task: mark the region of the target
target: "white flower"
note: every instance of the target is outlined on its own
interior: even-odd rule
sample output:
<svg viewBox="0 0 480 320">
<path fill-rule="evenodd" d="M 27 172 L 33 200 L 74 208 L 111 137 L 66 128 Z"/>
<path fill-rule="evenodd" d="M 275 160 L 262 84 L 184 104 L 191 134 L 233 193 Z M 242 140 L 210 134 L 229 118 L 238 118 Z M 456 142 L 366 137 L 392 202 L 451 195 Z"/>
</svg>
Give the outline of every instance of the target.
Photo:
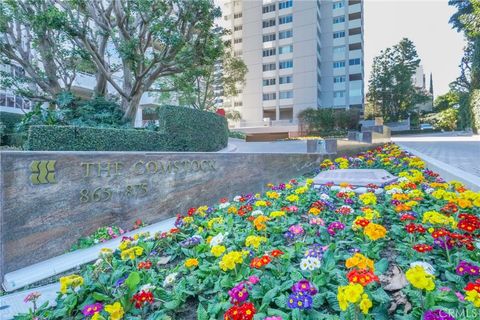
<svg viewBox="0 0 480 320">
<path fill-rule="evenodd" d="M 328 194 L 323 193 L 320 195 L 320 199 L 323 200 L 330 200 L 330 198 Z"/>
<path fill-rule="evenodd" d="M 264 215 L 264 213 L 260 210 L 255 210 L 251 212 L 252 217 L 253 216 Z"/>
<path fill-rule="evenodd" d="M 398 177 L 398 182 L 408 182 L 409 180 L 405 177 L 400 177 L 399 179 Z"/>
<path fill-rule="evenodd" d="M 321 264 L 320 260 L 316 257 L 308 257 L 303 259 L 302 258 L 300 265 L 301 270 L 307 270 L 311 271 L 315 270 L 319 268 Z"/>
<path fill-rule="evenodd" d="M 353 191 L 352 188 L 348 187 L 341 187 L 339 191 L 339 192 L 343 192 L 345 193 Z"/>
<path fill-rule="evenodd" d="M 386 194 L 392 194 L 403 193 L 403 191 L 401 189 L 397 188 L 393 188 L 388 190 L 387 189 Z"/>
<path fill-rule="evenodd" d="M 150 283 L 143 285 L 140 289 L 140 291 L 143 291 L 148 292 L 153 291 L 156 287 L 152 285 Z M 164 283 L 165 285 L 165 282 Z"/>
<path fill-rule="evenodd" d="M 240 199 L 243 198 L 239 195 L 237 196 L 235 196 L 233 200 L 236 202 L 240 202 Z"/>
<path fill-rule="evenodd" d="M 228 202 L 224 202 L 226 203 L 220 203 L 219 206 L 220 209 L 224 209 L 230 206 L 230 203 Z"/>
<path fill-rule="evenodd" d="M 428 263 L 421 261 L 415 261 L 417 262 L 413 262 L 409 265 L 412 267 L 419 266 L 423 268 L 426 272 L 433 275 L 435 272 L 435 268 L 431 265 Z"/>
<path fill-rule="evenodd" d="M 219 233 L 211 239 L 210 244 L 211 247 L 218 245 L 220 245 L 224 240 L 224 239 L 227 234 L 227 232 L 224 236 L 222 233 Z"/>
<path fill-rule="evenodd" d="M 164 287 L 172 286 L 175 281 L 178 274 L 179 273 L 172 273 L 168 275 L 167 275 L 163 283 Z"/>
<path fill-rule="evenodd" d="M 432 188 L 428 188 L 424 191 L 428 194 L 430 194 L 436 189 Z"/>
</svg>

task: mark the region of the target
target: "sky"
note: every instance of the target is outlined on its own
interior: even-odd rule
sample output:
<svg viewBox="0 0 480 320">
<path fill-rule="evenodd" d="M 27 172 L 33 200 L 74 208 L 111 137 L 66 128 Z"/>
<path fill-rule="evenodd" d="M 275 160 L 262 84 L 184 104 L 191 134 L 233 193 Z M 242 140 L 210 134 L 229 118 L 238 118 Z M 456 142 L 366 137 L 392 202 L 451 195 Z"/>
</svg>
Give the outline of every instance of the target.
<svg viewBox="0 0 480 320">
<path fill-rule="evenodd" d="M 434 96 L 448 92 L 448 86 L 459 74 L 458 66 L 463 55 L 463 49 L 465 42 L 462 34 L 453 30 L 448 22 L 455 9 L 447 4 L 448 0 L 364 0 L 364 14 L 365 68 L 366 81 L 370 78 L 371 67 L 373 59 L 380 51 L 397 43 L 405 36 L 414 42 L 426 75 L 428 90 L 430 71 L 433 75 Z M 369 84 L 365 83 L 366 89 Z"/>
</svg>

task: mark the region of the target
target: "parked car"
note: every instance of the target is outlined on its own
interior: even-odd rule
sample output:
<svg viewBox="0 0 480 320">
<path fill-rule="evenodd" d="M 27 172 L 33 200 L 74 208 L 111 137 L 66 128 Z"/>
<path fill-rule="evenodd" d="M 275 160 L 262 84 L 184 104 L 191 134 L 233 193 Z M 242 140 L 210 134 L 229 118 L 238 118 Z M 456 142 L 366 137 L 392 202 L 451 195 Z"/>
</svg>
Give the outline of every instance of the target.
<svg viewBox="0 0 480 320">
<path fill-rule="evenodd" d="M 432 125 L 427 123 L 423 123 L 425 124 L 420 124 L 420 130 L 432 130 L 434 129 Z"/>
</svg>

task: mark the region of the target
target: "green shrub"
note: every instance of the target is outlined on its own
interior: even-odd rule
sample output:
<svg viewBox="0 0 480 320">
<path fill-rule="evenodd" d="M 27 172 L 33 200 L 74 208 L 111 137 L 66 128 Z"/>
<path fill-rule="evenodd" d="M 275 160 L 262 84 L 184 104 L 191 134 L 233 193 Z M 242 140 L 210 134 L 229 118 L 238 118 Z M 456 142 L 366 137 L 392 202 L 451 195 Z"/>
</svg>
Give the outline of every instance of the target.
<svg viewBox="0 0 480 320">
<path fill-rule="evenodd" d="M 320 134 L 330 132 L 351 130 L 352 129 L 357 129 L 360 118 L 360 111 L 353 109 L 347 110 L 341 109 L 326 108 L 322 109 L 306 109 L 299 114 L 299 118 L 302 126 L 308 134 Z"/>
<path fill-rule="evenodd" d="M 25 149 L 30 150 L 63 151 L 201 151 L 217 151 L 225 147 L 228 142 L 228 130 L 225 118 L 212 113 L 185 108 L 168 106 L 160 108 L 159 112 L 161 117 L 159 131 L 154 131 L 142 129 L 124 129 L 64 126 L 30 126 Z"/>
<path fill-rule="evenodd" d="M 153 131 L 138 129 L 93 128 L 89 127 L 57 126 L 31 126 L 29 130 L 27 143 L 24 149 L 38 151 L 42 150 L 47 151 L 164 151 L 166 143 L 165 135 Z"/>
<path fill-rule="evenodd" d="M 0 112 L 0 127 L 2 128 L 0 134 L 0 145 L 7 145 L 16 146 L 21 145 L 21 140 L 20 142 L 15 130 L 16 125 L 22 121 L 23 115 L 21 114 L 6 112 Z"/>
<path fill-rule="evenodd" d="M 167 135 L 167 150 L 184 151 L 217 151 L 227 146 L 228 142 L 228 124 L 226 118 L 211 112 L 202 111 L 189 108 L 174 106 L 163 106 L 159 108 L 159 132 Z"/>
<path fill-rule="evenodd" d="M 241 139 L 245 140 L 246 136 L 246 134 L 242 132 L 236 131 L 229 131 L 229 137 L 232 138 Z"/>
</svg>

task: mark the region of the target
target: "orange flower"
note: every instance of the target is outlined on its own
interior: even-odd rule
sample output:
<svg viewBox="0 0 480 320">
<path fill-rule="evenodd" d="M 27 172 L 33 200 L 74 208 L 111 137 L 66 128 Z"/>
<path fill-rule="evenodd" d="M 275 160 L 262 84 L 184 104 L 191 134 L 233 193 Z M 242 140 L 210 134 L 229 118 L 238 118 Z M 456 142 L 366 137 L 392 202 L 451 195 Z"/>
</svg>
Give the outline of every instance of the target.
<svg viewBox="0 0 480 320">
<path fill-rule="evenodd" d="M 387 231 L 382 225 L 373 223 L 369 223 L 364 229 L 364 234 L 374 241 L 385 237 Z"/>
<path fill-rule="evenodd" d="M 260 215 L 254 219 L 253 223 L 255 227 L 258 231 L 267 229 L 266 228 L 266 224 L 264 223 L 270 219 L 268 217 L 263 215 Z"/>
</svg>

